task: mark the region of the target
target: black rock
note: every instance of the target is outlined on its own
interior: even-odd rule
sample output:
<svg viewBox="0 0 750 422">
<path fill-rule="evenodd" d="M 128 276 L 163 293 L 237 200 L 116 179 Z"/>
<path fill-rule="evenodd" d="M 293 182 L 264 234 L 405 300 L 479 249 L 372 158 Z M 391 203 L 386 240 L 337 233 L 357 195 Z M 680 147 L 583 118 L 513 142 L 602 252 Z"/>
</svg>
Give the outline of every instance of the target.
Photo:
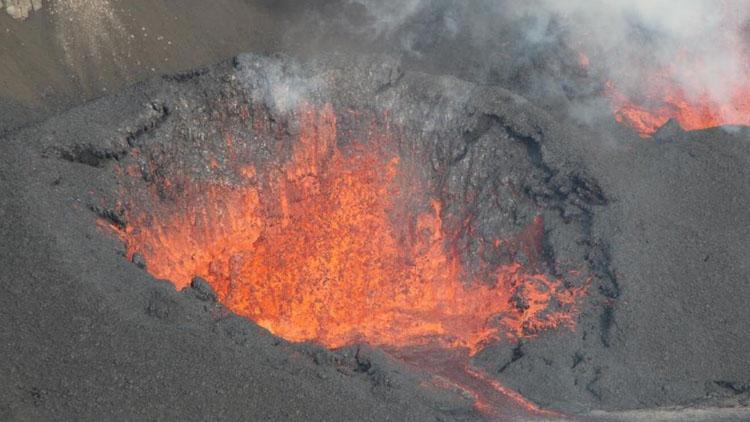
<svg viewBox="0 0 750 422">
<path fill-rule="evenodd" d="M 146 261 L 142 255 L 138 253 L 136 253 L 131 257 L 131 262 L 137 266 L 137 267 L 145 270 L 147 267 Z"/>
<path fill-rule="evenodd" d="M 203 301 L 215 302 L 217 301 L 217 297 L 212 287 L 207 281 L 200 277 L 194 277 L 191 282 L 190 286 L 193 292 L 197 298 Z"/>
<path fill-rule="evenodd" d="M 675 119 L 671 118 L 662 126 L 661 126 L 653 136 L 653 140 L 659 142 L 663 142 L 676 139 L 681 137 L 685 132 L 678 121 Z"/>
</svg>

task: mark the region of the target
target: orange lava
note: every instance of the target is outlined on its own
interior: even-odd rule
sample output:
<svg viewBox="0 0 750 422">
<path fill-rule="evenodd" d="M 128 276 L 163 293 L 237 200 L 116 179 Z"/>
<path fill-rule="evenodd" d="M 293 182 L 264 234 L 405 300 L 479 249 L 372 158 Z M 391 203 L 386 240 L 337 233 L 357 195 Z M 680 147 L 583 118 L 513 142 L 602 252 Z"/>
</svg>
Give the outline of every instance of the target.
<svg viewBox="0 0 750 422">
<path fill-rule="evenodd" d="M 583 288 L 566 288 L 562 280 L 525 270 L 518 262 L 494 268 L 492 280 L 465 280 L 459 256 L 448 247 L 444 208 L 439 200 L 427 197 L 424 181 L 393 151 L 392 135 L 375 130 L 368 141 L 354 140 L 343 146 L 337 144 L 337 118 L 330 104 L 319 109 L 306 105 L 297 113 L 300 133 L 289 157 L 278 166 L 257 166 L 233 163 L 245 183 L 203 180 L 167 180 L 162 188 L 185 187 L 168 202 L 152 192 L 148 201 L 139 201 L 124 191 L 128 226 L 117 231 L 127 246 L 128 257 L 138 252 L 146 259 L 148 271 L 157 278 L 170 280 L 178 288 L 185 288 L 196 275 L 211 283 L 222 303 L 236 314 L 247 317 L 273 333 L 293 342 L 316 341 L 332 349 L 361 341 L 377 346 L 401 347 L 427 344 L 474 353 L 486 342 L 508 336 L 525 336 L 560 326 L 573 327 Z M 236 148 L 236 143 L 227 137 L 226 148 Z M 211 169 L 222 162 L 210 161 Z"/>
<path fill-rule="evenodd" d="M 675 119 L 684 130 L 695 130 L 727 125 L 743 125 L 750 126 L 750 79 L 745 83 L 733 88 L 731 94 L 722 100 L 715 100 L 706 90 L 696 95 L 688 95 L 668 70 L 655 74 L 647 84 L 647 93 L 637 101 L 632 100 L 620 91 L 610 82 L 607 87 L 607 94 L 610 98 L 615 118 L 617 122 L 631 127 L 644 138 L 652 136 L 657 130 L 671 119 Z"/>
<path fill-rule="evenodd" d="M 625 92 L 612 81 L 607 82 L 605 93 L 610 98 L 612 110 L 617 122 L 631 127 L 644 138 L 649 137 L 671 119 L 676 120 L 684 130 L 697 130 L 726 125 L 750 126 L 750 52 L 747 45 L 747 22 L 742 21 L 735 9 L 734 1 L 718 0 L 716 6 L 722 13 L 722 30 L 712 38 L 710 51 L 702 50 L 699 46 L 683 45 L 676 51 L 671 62 L 664 66 L 658 65 L 643 78 L 643 69 L 633 69 L 639 76 L 638 92 Z"/>
<path fill-rule="evenodd" d="M 432 375 L 431 386 L 446 389 L 459 389 L 465 394 L 472 398 L 474 408 L 495 420 L 511 420 L 526 419 L 529 415 L 563 417 L 560 413 L 544 410 L 515 391 L 504 386 L 490 375 L 481 369 L 470 364 L 468 359 L 459 352 L 448 350 L 430 350 L 412 349 L 398 351 L 396 354 L 401 360 L 427 372 Z"/>
</svg>

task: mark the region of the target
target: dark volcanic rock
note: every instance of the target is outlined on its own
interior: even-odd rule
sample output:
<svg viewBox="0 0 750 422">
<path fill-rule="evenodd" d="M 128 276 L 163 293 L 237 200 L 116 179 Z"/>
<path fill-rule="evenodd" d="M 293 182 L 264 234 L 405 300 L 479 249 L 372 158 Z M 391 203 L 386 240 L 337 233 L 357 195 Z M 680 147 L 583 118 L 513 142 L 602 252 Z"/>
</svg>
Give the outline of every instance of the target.
<svg viewBox="0 0 750 422">
<path fill-rule="evenodd" d="M 744 351 L 750 343 L 750 335 L 744 326 L 750 318 L 750 309 L 741 302 L 750 295 L 750 230 L 750 188 L 748 130 L 712 130 L 686 133 L 679 131 L 657 142 L 627 138 L 613 139 L 605 133 L 589 142 L 580 154 L 610 199 L 609 205 L 598 209 L 591 222 L 592 234 L 606 242 L 594 248 L 589 259 L 609 283 L 599 286 L 604 301 L 586 311 L 599 316 L 578 326 L 580 338 L 570 343 L 558 336 L 544 337 L 524 345 L 524 358 L 506 368 L 507 360 L 492 361 L 506 383 L 543 404 L 566 407 L 573 402 L 596 408 L 649 408 L 665 406 L 733 402 L 734 389 L 715 390 L 714 379 L 746 380 L 750 375 L 750 367 Z"/>
<path fill-rule="evenodd" d="M 137 253 L 134 253 L 132 257 L 131 262 L 138 267 L 142 269 L 146 269 L 147 265 L 145 260 L 141 254 Z"/>
<path fill-rule="evenodd" d="M 191 287 L 196 297 L 203 301 L 216 302 L 217 298 L 215 293 L 209 283 L 205 280 L 199 277 L 194 277 L 191 282 Z"/>
<path fill-rule="evenodd" d="M 260 158 L 274 159 L 269 144 L 293 137 L 297 128 L 283 117 L 301 99 L 379 116 L 385 109 L 401 129 L 405 156 L 419 164 L 435 195 L 444 202 L 447 223 L 472 221 L 454 240 L 469 271 L 481 272 L 480 258 L 494 264 L 520 261 L 540 272 L 565 277 L 569 288 L 588 286 L 589 293 L 575 331 L 536 332 L 522 343 L 501 342 L 489 346 L 475 359 L 505 384 L 541 405 L 573 410 L 639 408 L 696 403 L 717 403 L 743 389 L 750 377 L 747 359 L 749 307 L 742 301 L 750 295 L 748 133 L 717 130 L 683 134 L 659 143 L 589 132 L 560 123 L 513 92 L 405 70 L 391 57 L 322 57 L 313 63 L 298 63 L 283 57 L 242 56 L 232 61 L 189 74 L 149 81 L 14 134 L 0 144 L 0 220 L 2 281 L 0 343 L 0 416 L 15 418 L 95 419 L 105 415 L 123 418 L 311 420 L 451 420 L 477 417 L 466 400 L 420 387 L 425 378 L 366 346 L 330 352 L 311 345 L 291 345 L 212 303 L 215 294 L 199 280 L 192 280 L 191 295 L 179 294 L 122 258 L 117 239 L 96 227 L 98 217 L 122 227 L 115 167 L 147 158 L 157 166 L 140 168 L 139 187 L 156 188 L 166 175 L 189 171 L 195 176 L 208 176 L 199 155 L 223 141 L 222 130 L 250 130 L 237 125 L 244 106 L 260 105 L 275 138 L 254 137 L 251 146 Z M 339 143 L 366 131 L 372 121 L 341 113 Z M 480 245 L 499 236 L 519 238 L 507 252 L 483 256 Z M 170 192 L 158 191 L 168 201 Z"/>
</svg>

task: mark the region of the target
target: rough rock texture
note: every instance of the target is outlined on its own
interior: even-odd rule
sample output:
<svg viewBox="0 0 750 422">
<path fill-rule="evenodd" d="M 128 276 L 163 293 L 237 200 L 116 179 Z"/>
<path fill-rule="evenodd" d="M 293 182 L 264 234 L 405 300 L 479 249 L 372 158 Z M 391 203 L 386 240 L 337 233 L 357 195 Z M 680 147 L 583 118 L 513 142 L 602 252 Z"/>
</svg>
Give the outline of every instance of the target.
<svg viewBox="0 0 750 422">
<path fill-rule="evenodd" d="M 450 213 L 469 203 L 478 221 L 476 233 L 463 235 L 465 261 L 475 258 L 476 239 L 486 234 L 518 232 L 539 212 L 545 218 L 544 249 L 539 266 L 548 273 L 563 274 L 570 264 L 591 277 L 590 293 L 575 331 L 558 330 L 518 343 L 504 342 L 489 346 L 475 360 L 508 386 L 541 405 L 585 413 L 589 409 L 628 409 L 675 405 L 747 404 L 750 369 L 746 355 L 750 336 L 744 326 L 750 314 L 742 299 L 749 297 L 750 252 L 747 130 L 667 134 L 662 141 L 649 143 L 616 128 L 598 133 L 562 123 L 515 94 L 454 79 L 403 70 L 399 62 L 387 57 L 330 57 L 307 65 L 277 57 L 245 56 L 212 68 L 151 81 L 18 132 L 0 143 L 0 211 L 2 286 L 6 294 L 0 296 L 0 352 L 9 358 L 0 361 L 0 417 L 20 419 L 31 418 L 94 419 L 101 416 L 200 418 L 218 414 L 228 419 L 457 419 L 478 417 L 465 398 L 419 387 L 423 376 L 374 351 L 385 378 L 361 372 L 351 350 L 328 352 L 313 346 L 291 346 L 216 306 L 201 280 L 180 294 L 122 257 L 122 246 L 94 224 L 100 216 L 117 223 L 115 163 L 127 159 L 133 146 L 181 146 L 189 155 L 192 142 L 212 142 L 220 113 L 232 114 L 243 100 L 264 101 L 272 114 L 285 105 L 266 87 L 279 82 L 294 86 L 302 97 L 376 112 L 387 108 L 405 128 L 405 139 L 427 152 L 431 166 L 424 170 L 438 182 Z M 194 130 L 194 139 L 176 137 L 186 129 Z M 357 129 L 355 120 L 341 123 Z"/>
<path fill-rule="evenodd" d="M 748 391 L 740 387 L 750 375 L 750 366 L 744 351 L 750 339 L 744 326 L 750 312 L 742 303 L 750 292 L 748 281 L 750 262 L 750 234 L 748 230 L 750 195 L 748 130 L 713 130 L 679 134 L 664 141 L 644 142 L 631 135 L 615 139 L 604 133 L 580 153 L 611 200 L 609 205 L 597 211 L 591 231 L 606 242 L 606 248 L 594 258 L 613 279 L 612 289 L 601 292 L 612 300 L 603 304 L 598 326 L 578 332 L 583 338 L 594 335 L 599 341 L 591 345 L 559 343 L 558 339 L 545 339 L 523 346 L 513 362 L 503 361 L 495 364 L 506 383 L 546 404 L 578 403 L 600 408 L 637 408 L 714 403 L 748 406 Z"/>
</svg>

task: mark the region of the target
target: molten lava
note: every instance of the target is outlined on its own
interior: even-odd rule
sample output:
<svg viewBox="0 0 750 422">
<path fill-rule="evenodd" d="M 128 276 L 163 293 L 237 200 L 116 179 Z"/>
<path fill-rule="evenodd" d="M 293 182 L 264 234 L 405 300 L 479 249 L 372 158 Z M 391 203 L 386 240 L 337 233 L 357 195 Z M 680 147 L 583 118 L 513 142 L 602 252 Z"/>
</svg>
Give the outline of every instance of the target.
<svg viewBox="0 0 750 422">
<path fill-rule="evenodd" d="M 633 69 L 634 73 L 639 75 L 639 86 L 626 92 L 613 81 L 607 83 L 605 93 L 610 99 L 613 112 L 617 122 L 631 127 L 645 138 L 652 135 L 670 119 L 674 119 L 686 130 L 695 130 L 727 125 L 739 125 L 750 126 L 750 54 L 747 43 L 747 22 L 743 22 L 735 10 L 737 2 L 722 0 L 715 6 L 721 10 L 722 29 L 719 34 L 711 34 L 711 48 L 707 50 L 699 45 L 679 44 L 668 65 L 645 66 L 652 70 Z M 639 58 L 639 67 L 650 59 Z"/>
<path fill-rule="evenodd" d="M 332 349 L 357 342 L 397 348 L 426 344 L 473 354 L 485 343 L 506 336 L 527 336 L 549 328 L 573 325 L 583 289 L 565 287 L 562 280 L 524 269 L 519 262 L 496 266 L 491 280 L 466 280 L 459 255 L 448 247 L 444 207 L 440 200 L 428 197 L 420 176 L 395 153 L 391 134 L 373 130 L 368 141 L 353 140 L 345 145 L 337 144 L 337 118 L 330 104 L 320 109 L 304 105 L 298 113 L 299 135 L 288 157 L 278 166 L 246 165 L 232 160 L 242 183 L 205 179 L 166 180 L 151 191 L 148 201 L 138 201 L 124 192 L 128 225 L 118 231 L 127 246 L 128 255 L 141 254 L 154 277 L 170 280 L 178 289 L 187 286 L 193 277 L 200 276 L 212 285 L 224 306 L 290 341 L 316 341 Z M 180 189 L 166 200 L 162 191 Z M 227 137 L 226 148 L 235 148 L 237 142 Z M 215 160 L 208 164 L 211 169 L 223 164 Z"/>
<path fill-rule="evenodd" d="M 690 90 L 699 90 L 699 94 L 688 94 L 676 80 L 671 71 L 664 71 L 653 75 L 647 83 L 646 93 L 637 100 L 633 100 L 618 90 L 611 81 L 607 86 L 607 94 L 610 98 L 616 121 L 631 127 L 643 137 L 649 137 L 671 119 L 675 119 L 685 130 L 695 130 L 727 125 L 743 125 L 750 126 L 750 79 L 732 88 L 732 93 L 721 100 L 716 99 L 705 89 L 694 87 Z"/>
</svg>

